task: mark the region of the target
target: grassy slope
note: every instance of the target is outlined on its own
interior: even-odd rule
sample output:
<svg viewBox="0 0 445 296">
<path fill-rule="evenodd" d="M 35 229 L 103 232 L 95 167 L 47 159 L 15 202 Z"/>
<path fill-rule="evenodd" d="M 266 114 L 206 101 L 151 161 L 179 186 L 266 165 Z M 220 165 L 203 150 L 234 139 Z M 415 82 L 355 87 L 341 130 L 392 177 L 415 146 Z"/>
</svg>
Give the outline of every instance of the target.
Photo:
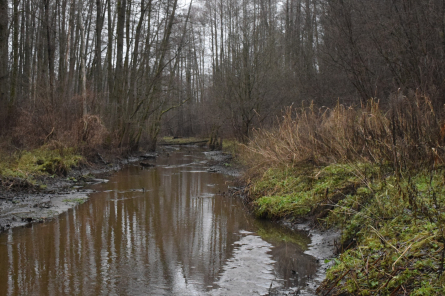
<svg viewBox="0 0 445 296">
<path fill-rule="evenodd" d="M 251 201 L 258 216 L 274 219 L 284 218 L 311 219 L 325 227 L 339 227 L 342 231 L 343 253 L 336 259 L 320 289 L 320 294 L 339 295 L 343 293 L 351 295 L 445 295 L 444 259 L 445 255 L 445 169 L 441 163 L 441 149 L 438 123 L 420 121 L 424 109 L 411 111 L 389 119 L 377 108 L 344 112 L 338 108 L 319 116 L 305 112 L 294 115 L 288 114 L 276 131 L 260 131 L 240 157 L 252 168 L 247 176 Z M 396 134 L 391 128 L 399 124 L 407 129 Z M 380 118 L 378 122 L 370 122 L 361 118 Z M 415 123 L 408 123 L 413 118 L 417 118 Z"/>
<path fill-rule="evenodd" d="M 442 168 L 432 173 L 420 172 L 407 179 L 398 180 L 393 174 L 388 174 L 389 168 L 382 169 L 365 165 L 347 165 L 333 164 L 323 167 L 298 169 L 294 168 L 268 169 L 264 174 L 253 179 L 250 188 L 251 197 L 258 216 L 274 219 L 281 218 L 313 218 L 319 223 L 328 227 L 337 226 L 343 230 L 342 244 L 349 249 L 335 260 L 335 265 L 328 271 L 328 278 L 324 284 L 324 292 L 335 286 L 335 292 L 348 292 L 354 295 L 390 295 L 395 291 L 410 291 L 411 295 L 445 295 L 442 273 L 443 259 L 443 224 L 445 217 L 445 172 Z M 360 173 L 366 171 L 367 175 Z"/>
</svg>

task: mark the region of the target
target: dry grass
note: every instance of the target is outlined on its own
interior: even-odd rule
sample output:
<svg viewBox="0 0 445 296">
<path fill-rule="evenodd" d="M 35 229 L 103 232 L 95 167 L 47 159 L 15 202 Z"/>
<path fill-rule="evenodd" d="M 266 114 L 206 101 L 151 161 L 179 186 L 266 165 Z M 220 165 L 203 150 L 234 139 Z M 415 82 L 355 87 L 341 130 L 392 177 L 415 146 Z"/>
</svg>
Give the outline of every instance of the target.
<svg viewBox="0 0 445 296">
<path fill-rule="evenodd" d="M 85 115 L 78 121 L 77 126 L 77 147 L 79 147 L 83 155 L 95 154 L 93 152 L 100 150 L 108 137 L 111 135 L 103 124 L 99 116 L 95 115 Z"/>
<path fill-rule="evenodd" d="M 36 149 L 43 146 L 52 146 L 55 142 L 59 146 L 75 148 L 78 152 L 85 156 L 93 155 L 98 151 L 102 151 L 105 144 L 117 146 L 113 141 L 113 138 L 98 115 L 90 114 L 83 116 L 79 110 L 79 103 L 76 99 L 70 100 L 71 104 L 61 105 L 55 105 L 49 104 L 45 99 L 39 99 L 37 103 L 26 106 L 21 109 L 16 111 L 16 119 L 13 127 L 8 134 L 4 135 L 1 142 L 8 142 L 8 147 L 3 147 L 4 150 L 29 150 Z"/>
<path fill-rule="evenodd" d="M 392 164 L 396 171 L 415 168 L 432 166 L 442 162 L 444 153 L 442 146 L 445 134 L 445 127 L 427 97 L 417 96 L 410 98 L 400 96 L 395 98 L 387 111 L 382 110 L 377 100 L 370 100 L 367 104 L 360 107 L 347 107 L 338 103 L 334 108 L 323 108 L 317 109 L 313 106 L 298 108 L 290 107 L 286 109 L 276 129 L 272 130 L 256 130 L 243 158 L 254 168 L 276 166 L 296 166 L 302 163 L 327 164 L 349 161 L 360 162 L 368 162 L 378 164 Z"/>
<path fill-rule="evenodd" d="M 346 107 L 339 104 L 333 108 L 318 108 L 312 107 L 286 109 L 275 130 L 257 130 L 242 156 L 251 168 L 246 177 L 250 178 L 248 190 L 255 212 L 262 217 L 312 218 L 315 223 L 326 226 L 338 226 L 342 231 L 342 240 L 338 247 L 344 252 L 336 259 L 320 289 L 322 295 L 444 295 L 445 237 L 444 145 L 445 129 L 443 110 L 434 109 L 429 99 L 419 95 L 408 97 L 397 95 L 385 109 L 380 107 L 378 101 L 371 100 L 365 105 L 357 107 Z"/>
</svg>

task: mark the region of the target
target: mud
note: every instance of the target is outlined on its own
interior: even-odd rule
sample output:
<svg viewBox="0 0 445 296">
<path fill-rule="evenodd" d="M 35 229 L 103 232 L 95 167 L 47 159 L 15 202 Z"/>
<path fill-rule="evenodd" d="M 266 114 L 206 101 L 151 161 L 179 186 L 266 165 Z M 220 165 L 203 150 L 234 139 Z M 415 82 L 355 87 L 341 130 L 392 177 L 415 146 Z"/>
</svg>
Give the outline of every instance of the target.
<svg viewBox="0 0 445 296">
<path fill-rule="evenodd" d="M 107 178 L 119 170 L 124 166 L 136 162 L 157 158 L 157 153 L 139 153 L 123 159 L 116 158 L 111 162 L 107 162 L 100 156 L 96 163 L 91 163 L 89 167 L 80 167 L 74 168 L 69 172 L 67 176 L 41 177 L 39 182 L 44 184 L 44 189 L 35 187 L 28 184 L 22 180 L 12 180 L 10 186 L 6 186 L 0 187 L 0 233 L 14 227 L 26 226 L 32 223 L 41 223 L 52 220 L 61 214 L 76 206 L 85 202 L 93 191 L 84 189 L 84 187 L 89 185 L 108 182 Z"/>
<path fill-rule="evenodd" d="M 142 163 L 150 165 L 159 155 L 168 155 L 175 151 L 201 149 L 196 145 L 187 144 L 179 146 L 165 146 L 161 147 L 159 153 L 143 152 L 133 155 L 123 159 L 116 158 L 109 162 L 105 160 L 99 155 L 95 163 L 92 163 L 90 167 L 81 167 L 72 169 L 67 176 L 43 177 L 38 181 L 45 184 L 46 188 L 41 189 L 30 186 L 21 180 L 15 180 L 16 186 L 0 187 L 0 233 L 14 227 L 25 226 L 31 223 L 41 223 L 53 219 L 79 204 L 83 203 L 89 198 L 88 194 L 92 192 L 84 189 L 85 186 L 99 183 L 106 182 L 108 177 L 120 170 L 123 166 L 134 163 Z M 205 153 L 208 160 L 209 172 L 217 172 L 233 176 L 238 176 L 240 172 L 239 168 L 233 166 L 231 162 L 232 156 L 220 151 L 210 151 Z"/>
</svg>

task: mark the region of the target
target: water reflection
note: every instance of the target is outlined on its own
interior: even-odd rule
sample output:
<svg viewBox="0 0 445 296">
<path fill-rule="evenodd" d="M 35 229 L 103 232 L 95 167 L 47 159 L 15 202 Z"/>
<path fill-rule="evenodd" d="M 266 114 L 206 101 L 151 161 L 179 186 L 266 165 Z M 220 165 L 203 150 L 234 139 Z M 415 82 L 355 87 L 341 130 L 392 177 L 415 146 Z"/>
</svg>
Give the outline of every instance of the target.
<svg viewBox="0 0 445 296">
<path fill-rule="evenodd" d="M 288 233 L 274 224 L 253 220 L 237 201 L 222 195 L 227 189 L 227 176 L 206 172 L 202 162 L 205 157 L 203 153 L 176 152 L 169 157 L 157 159 L 156 168 L 144 170 L 137 166 L 130 166 L 117 174 L 106 184 L 97 185 L 89 201 L 50 223 L 35 225 L 29 228 L 14 229 L 0 236 L 0 295 L 236 295 L 265 294 L 271 286 L 287 286 L 304 285 L 307 276 L 315 273 L 316 264 L 311 256 L 302 254 L 308 242 L 307 238 Z"/>
</svg>

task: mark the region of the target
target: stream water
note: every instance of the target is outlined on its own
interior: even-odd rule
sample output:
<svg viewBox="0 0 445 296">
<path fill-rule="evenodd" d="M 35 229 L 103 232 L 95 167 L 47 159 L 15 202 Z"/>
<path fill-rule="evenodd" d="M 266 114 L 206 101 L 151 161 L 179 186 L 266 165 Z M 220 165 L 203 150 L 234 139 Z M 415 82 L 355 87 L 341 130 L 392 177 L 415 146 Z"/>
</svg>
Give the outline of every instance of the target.
<svg viewBox="0 0 445 296">
<path fill-rule="evenodd" d="M 305 253 L 311 240 L 303 233 L 296 233 L 274 223 L 255 219 L 249 214 L 238 199 L 230 197 L 226 194 L 231 183 L 231 177 L 218 173 L 207 172 L 208 155 L 204 152 L 184 149 L 153 159 L 155 167 L 143 169 L 138 165 L 130 165 L 113 175 L 108 182 L 92 186 L 89 200 L 50 222 L 12 229 L 0 235 L 0 295 L 267 295 L 271 290 L 292 292 L 306 286 L 308 280 L 316 274 L 318 265 L 315 258 Z"/>
</svg>

